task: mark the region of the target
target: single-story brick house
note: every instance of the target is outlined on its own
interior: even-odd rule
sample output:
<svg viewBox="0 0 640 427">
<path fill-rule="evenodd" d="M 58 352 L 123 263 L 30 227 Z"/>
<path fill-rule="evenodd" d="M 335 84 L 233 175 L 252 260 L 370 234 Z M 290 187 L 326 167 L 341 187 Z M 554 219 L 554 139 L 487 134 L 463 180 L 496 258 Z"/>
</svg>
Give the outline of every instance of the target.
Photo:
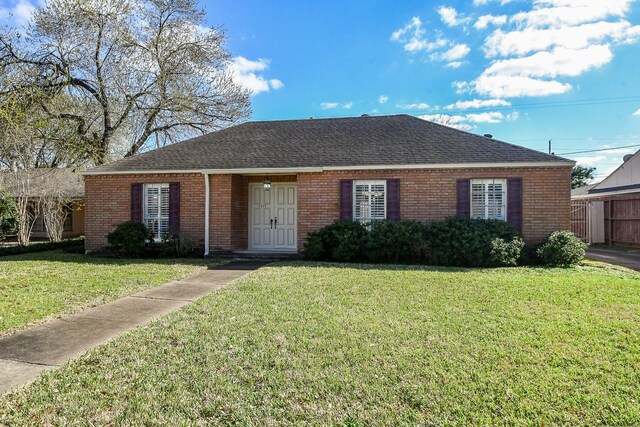
<svg viewBox="0 0 640 427">
<path fill-rule="evenodd" d="M 205 254 L 221 251 L 301 251 L 307 234 L 341 218 L 363 221 L 410 219 L 428 221 L 444 219 L 455 215 L 506 220 L 522 233 L 528 243 L 538 243 L 555 230 L 569 229 L 570 173 L 574 162 L 566 159 L 440 125 L 407 115 L 365 117 L 249 122 L 104 165 L 85 172 L 86 218 L 86 247 L 89 252 L 106 247 L 106 235 L 118 224 L 128 220 L 144 222 L 158 234 L 173 230 L 203 248 Z"/>
</svg>

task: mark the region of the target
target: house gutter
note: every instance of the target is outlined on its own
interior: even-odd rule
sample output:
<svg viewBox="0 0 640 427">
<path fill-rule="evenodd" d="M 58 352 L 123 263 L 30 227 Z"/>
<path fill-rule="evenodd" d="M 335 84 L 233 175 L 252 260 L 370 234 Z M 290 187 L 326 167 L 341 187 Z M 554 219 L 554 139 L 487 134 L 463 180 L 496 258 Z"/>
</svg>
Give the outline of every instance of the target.
<svg viewBox="0 0 640 427">
<path fill-rule="evenodd" d="M 205 257 L 209 255 L 210 247 L 209 239 L 210 233 L 210 186 L 209 173 L 203 172 L 205 183 L 205 216 L 204 220 L 205 222 L 204 226 L 205 234 L 205 239 L 204 246 L 205 244 L 204 255 Z"/>
<path fill-rule="evenodd" d="M 162 170 L 98 171 L 83 171 L 80 175 L 89 176 L 114 175 L 187 174 L 205 174 L 209 175 L 232 174 L 255 175 L 281 175 L 301 173 L 320 173 L 330 171 L 388 170 L 429 169 L 468 169 L 491 168 L 520 168 L 543 167 L 567 167 L 575 165 L 575 161 L 567 160 L 566 161 L 536 162 L 518 162 L 464 163 L 418 164 L 363 165 L 304 167 L 280 168 L 246 168 L 228 169 Z"/>
</svg>

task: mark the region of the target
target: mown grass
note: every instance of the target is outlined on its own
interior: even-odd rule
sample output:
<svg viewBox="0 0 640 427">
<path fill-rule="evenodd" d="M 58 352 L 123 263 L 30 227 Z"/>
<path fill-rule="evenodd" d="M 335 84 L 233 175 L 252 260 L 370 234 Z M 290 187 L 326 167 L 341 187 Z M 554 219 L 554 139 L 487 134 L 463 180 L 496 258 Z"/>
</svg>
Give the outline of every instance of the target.
<svg viewBox="0 0 640 427">
<path fill-rule="evenodd" d="M 265 267 L 214 294 L 85 354 L 79 359 L 46 374 L 29 387 L 0 398 L 0 421 L 13 426 L 31 423 L 58 425 L 205 425 L 417 425 L 640 425 L 640 274 L 592 266 L 569 269 L 526 268 L 475 270 L 297 264 Z"/>
<path fill-rule="evenodd" d="M 37 253 L 0 257 L 0 336 L 49 317 L 78 310 L 85 307 L 96 305 L 155 286 L 190 275 L 205 267 L 208 263 L 203 260 L 164 259 L 156 260 L 131 260 L 91 257 L 78 254 L 71 254 L 60 251 L 50 251 Z"/>
</svg>

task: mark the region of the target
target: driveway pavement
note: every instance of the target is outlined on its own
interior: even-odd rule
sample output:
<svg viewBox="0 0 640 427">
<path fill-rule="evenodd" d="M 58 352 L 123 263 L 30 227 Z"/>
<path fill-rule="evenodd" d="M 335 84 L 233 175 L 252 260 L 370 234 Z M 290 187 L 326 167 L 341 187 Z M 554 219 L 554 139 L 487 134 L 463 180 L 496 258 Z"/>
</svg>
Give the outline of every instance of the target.
<svg viewBox="0 0 640 427">
<path fill-rule="evenodd" d="M 233 262 L 200 273 L 180 281 L 168 283 L 79 313 L 55 320 L 0 339 L 0 393 L 33 381 L 43 371 L 56 367 L 94 347 L 106 342 L 118 335 L 150 322 L 154 318 L 173 311 L 209 293 L 217 290 L 226 284 L 264 265 L 264 262 Z"/>
<path fill-rule="evenodd" d="M 613 248 L 597 246 L 595 247 L 589 247 L 586 254 L 586 257 L 592 259 L 622 266 L 640 271 L 640 251 L 621 249 L 623 248 Z"/>
</svg>

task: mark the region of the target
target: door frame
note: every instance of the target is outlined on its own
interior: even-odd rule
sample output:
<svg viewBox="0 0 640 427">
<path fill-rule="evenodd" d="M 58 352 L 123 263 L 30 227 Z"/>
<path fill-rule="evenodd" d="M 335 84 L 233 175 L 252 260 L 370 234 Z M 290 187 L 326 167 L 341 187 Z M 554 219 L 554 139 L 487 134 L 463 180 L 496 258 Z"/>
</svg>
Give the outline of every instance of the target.
<svg viewBox="0 0 640 427">
<path fill-rule="evenodd" d="M 248 214 L 247 232 L 248 234 L 247 238 L 248 250 L 254 252 L 276 252 L 297 253 L 298 249 L 298 241 L 297 243 L 298 231 L 297 223 L 298 215 L 298 189 L 297 182 L 271 182 L 271 187 L 269 193 L 274 194 L 275 187 L 283 185 L 294 186 L 295 190 L 295 222 L 294 226 L 296 238 L 296 243 L 295 248 L 279 249 L 273 247 L 270 249 L 253 249 L 253 235 L 252 231 L 253 217 L 252 201 L 253 195 L 252 187 L 258 186 L 263 187 L 263 182 L 252 182 L 254 183 L 249 183 L 247 204 Z M 273 208 L 275 209 L 275 204 L 273 204 Z"/>
</svg>

